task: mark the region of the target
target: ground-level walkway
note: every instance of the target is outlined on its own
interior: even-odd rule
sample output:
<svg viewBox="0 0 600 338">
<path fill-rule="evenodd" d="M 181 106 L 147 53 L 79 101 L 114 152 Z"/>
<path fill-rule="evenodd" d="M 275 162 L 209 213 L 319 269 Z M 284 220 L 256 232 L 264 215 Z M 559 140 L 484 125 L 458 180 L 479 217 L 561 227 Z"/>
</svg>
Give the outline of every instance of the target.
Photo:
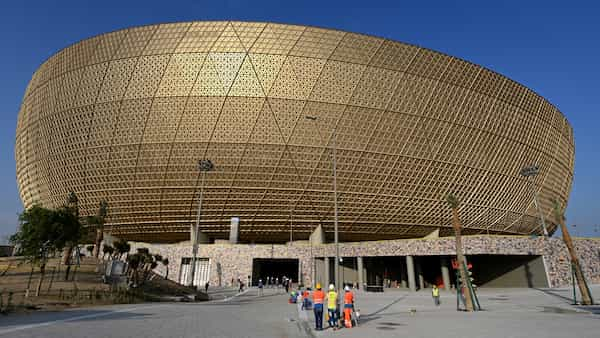
<svg viewBox="0 0 600 338">
<path fill-rule="evenodd" d="M 441 292 L 441 306 L 435 307 L 429 290 L 414 292 L 385 289 L 385 293 L 365 293 L 360 291 L 356 293 L 356 304 L 362 314 L 359 326 L 351 329 L 343 329 L 336 331 L 329 329 L 311 333 L 318 337 L 413 337 L 479 337 L 494 338 L 521 337 L 525 338 L 546 337 L 598 337 L 600 330 L 600 305 L 586 308 L 571 306 L 572 289 L 489 289 L 479 290 L 479 299 L 484 311 L 469 313 L 456 311 L 456 293 Z M 314 318 L 311 312 L 300 313 L 300 317 L 305 317 L 310 325 L 314 328 Z M 592 286 L 593 292 L 600 298 L 600 286 Z"/>
<path fill-rule="evenodd" d="M 229 295 L 229 290 L 214 290 L 228 296 L 206 303 L 154 303 L 97 307 L 57 312 L 47 312 L 24 315 L 12 315 L 0 317 L 0 337 L 62 337 L 128 337 L 137 336 L 146 338 L 163 337 L 326 337 L 330 336 L 349 337 L 496 337 L 500 338 L 515 337 L 597 337 L 600 330 L 600 306 L 584 310 L 570 305 L 571 289 L 484 289 L 479 291 L 480 301 L 484 311 L 473 313 L 457 312 L 455 294 L 448 292 L 441 294 L 442 302 L 440 307 L 434 306 L 428 290 L 416 292 L 389 290 L 383 293 L 371 293 L 357 292 L 356 297 L 357 306 L 363 315 L 359 327 L 337 331 L 327 330 L 316 333 L 309 328 L 314 325 L 312 312 L 303 312 L 294 304 L 287 304 L 288 296 L 279 289 L 266 289 L 263 296 L 259 296 L 257 289 L 251 289 L 241 294 Z M 593 293 L 600 299 L 600 286 L 592 286 Z"/>
<path fill-rule="evenodd" d="M 42 338 L 95 337 L 142 337 L 147 338 L 164 337 L 305 337 L 310 334 L 300 325 L 296 308 L 286 302 L 287 296 L 278 290 L 265 290 L 264 296 L 259 297 L 256 289 L 251 289 L 240 295 L 203 303 L 158 303 L 110 306 L 55 312 L 36 313 L 27 315 L 13 315 L 0 317 L 0 337 L 38 337 Z"/>
</svg>

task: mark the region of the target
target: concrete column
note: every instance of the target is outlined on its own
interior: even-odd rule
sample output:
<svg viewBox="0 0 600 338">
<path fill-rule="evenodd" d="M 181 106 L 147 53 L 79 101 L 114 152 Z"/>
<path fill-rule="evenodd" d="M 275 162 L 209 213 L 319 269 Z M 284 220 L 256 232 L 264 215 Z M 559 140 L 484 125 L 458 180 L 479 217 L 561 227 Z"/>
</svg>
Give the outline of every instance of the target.
<svg viewBox="0 0 600 338">
<path fill-rule="evenodd" d="M 232 244 L 236 244 L 238 243 L 239 235 L 239 224 L 240 220 L 239 217 L 231 217 L 230 225 L 230 229 L 229 242 Z"/>
<path fill-rule="evenodd" d="M 298 283 L 298 285 L 303 284 L 304 284 L 303 276 L 302 261 L 301 259 L 298 259 L 298 276 L 297 280 L 291 282 L 294 283 Z"/>
<path fill-rule="evenodd" d="M 360 289 L 363 289 L 364 287 L 364 271 L 363 257 L 359 256 L 357 258 L 357 276 L 358 282 Z"/>
<path fill-rule="evenodd" d="M 325 236 L 324 231 L 321 225 L 318 225 L 313 232 L 309 237 L 309 242 L 313 245 L 319 245 L 324 243 Z"/>
<path fill-rule="evenodd" d="M 206 244 L 210 243 L 210 239 L 209 239 L 208 235 L 202 232 L 198 232 L 197 237 L 199 245 L 200 244 Z M 195 225 L 193 225 L 191 226 L 190 237 L 190 241 L 193 246 L 193 244 L 195 233 Z"/>
<path fill-rule="evenodd" d="M 408 285 L 411 291 L 416 291 L 416 281 L 415 276 L 414 261 L 413 256 L 406 256 L 407 273 L 408 281 Z"/>
<path fill-rule="evenodd" d="M 329 257 L 324 257 L 324 275 L 322 288 L 327 289 L 329 284 L 330 284 L 330 261 Z"/>
<path fill-rule="evenodd" d="M 424 277 L 422 272 L 421 261 L 419 258 L 417 258 L 416 263 L 417 276 L 418 280 L 419 289 L 421 289 L 421 290 L 425 288 L 424 283 Z"/>
<path fill-rule="evenodd" d="M 441 271 L 445 290 L 450 290 L 451 285 L 449 269 L 448 263 L 448 259 L 445 257 L 440 257 Z"/>
<path fill-rule="evenodd" d="M 406 288 L 408 287 L 407 282 L 407 275 L 405 267 L 406 263 L 402 264 L 400 265 L 402 265 L 400 269 L 401 286 L 402 288 Z"/>
<path fill-rule="evenodd" d="M 314 286 L 316 282 L 316 272 L 317 268 L 316 263 L 316 259 L 313 257 L 310 258 L 311 270 L 311 279 L 309 283 L 309 286 Z"/>
</svg>

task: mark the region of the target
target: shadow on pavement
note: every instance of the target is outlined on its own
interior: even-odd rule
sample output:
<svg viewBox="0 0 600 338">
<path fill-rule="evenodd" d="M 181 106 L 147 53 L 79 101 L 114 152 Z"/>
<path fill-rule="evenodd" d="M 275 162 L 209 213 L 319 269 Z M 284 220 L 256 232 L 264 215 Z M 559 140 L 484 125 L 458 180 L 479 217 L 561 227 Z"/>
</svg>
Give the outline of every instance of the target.
<svg viewBox="0 0 600 338">
<path fill-rule="evenodd" d="M 41 312 L 30 315 L 21 315 L 8 317 L 7 320 L 0 321 L 0 328 L 27 325 L 35 325 L 53 322 L 76 322 L 102 320 L 128 320 L 137 318 L 150 316 L 149 314 L 135 313 L 118 309 L 116 310 L 77 310 L 61 312 Z"/>
<path fill-rule="evenodd" d="M 533 288 L 546 294 L 550 295 L 568 302 L 571 304 L 573 303 L 573 299 L 569 297 L 564 296 L 560 294 L 555 291 L 549 290 L 551 289 Z"/>
<path fill-rule="evenodd" d="M 362 314 L 360 318 L 360 322 L 361 324 L 370 322 L 371 321 L 382 318 L 381 317 L 377 315 L 389 309 L 392 306 L 398 303 L 407 297 L 409 295 L 405 295 L 403 296 L 398 298 L 380 308 L 373 312 L 365 314 Z"/>
</svg>

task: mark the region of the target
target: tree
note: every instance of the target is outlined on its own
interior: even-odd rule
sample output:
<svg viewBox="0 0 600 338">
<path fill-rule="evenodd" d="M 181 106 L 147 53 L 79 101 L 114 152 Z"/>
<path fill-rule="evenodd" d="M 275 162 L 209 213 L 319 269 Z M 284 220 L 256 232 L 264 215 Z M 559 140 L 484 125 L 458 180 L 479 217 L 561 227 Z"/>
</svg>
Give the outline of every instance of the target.
<svg viewBox="0 0 600 338">
<path fill-rule="evenodd" d="M 571 262 L 582 298 L 582 305 L 593 305 L 593 300 L 584 275 L 575 249 L 569 232 L 565 223 L 564 211 L 558 200 L 553 200 L 555 216 L 559 223 L 563 237 L 563 241 L 564 241 L 569 253 Z"/>
<path fill-rule="evenodd" d="M 163 258 L 161 262 L 162 262 L 162 263 L 165 267 L 166 268 L 165 279 L 168 279 L 169 269 L 169 262 L 168 258 Z"/>
<path fill-rule="evenodd" d="M 65 273 L 65 281 L 67 281 L 70 273 L 73 248 L 76 247 L 81 238 L 85 236 L 84 230 L 79 219 L 78 198 L 72 190 L 68 196 L 66 204 L 60 210 L 64 217 L 64 221 L 68 223 L 66 226 L 77 232 L 72 233 L 69 239 L 66 243 L 63 253 L 63 262 L 66 266 Z"/>
<path fill-rule="evenodd" d="M 459 273 L 462 281 L 463 291 L 465 298 L 465 306 L 467 311 L 474 311 L 473 300 L 470 291 L 467 286 L 469 282 L 468 278 L 469 278 L 468 274 L 466 270 L 465 261 L 464 255 L 462 247 L 461 228 L 461 224 L 459 216 L 458 209 L 460 203 L 458 199 L 452 194 L 448 194 L 446 197 L 446 201 L 450 206 L 452 210 L 453 220 L 453 226 L 455 234 L 456 246 L 456 252 L 458 264 Z"/>
<path fill-rule="evenodd" d="M 103 247 L 102 252 L 103 250 L 103 260 L 108 255 L 109 259 L 111 257 L 114 252 L 115 251 L 113 247 L 107 244 L 104 244 Z"/>
<path fill-rule="evenodd" d="M 35 295 L 39 295 L 45 272 L 46 262 L 48 254 L 61 250 L 71 242 L 78 240 L 82 234 L 82 230 L 81 225 L 75 217 L 68 211 L 63 208 L 58 210 L 51 210 L 38 205 L 35 205 L 19 215 L 20 226 L 18 232 L 10 238 L 11 242 L 19 246 L 20 254 L 24 256 L 34 265 L 38 265 L 40 269 L 40 278 Z"/>
<path fill-rule="evenodd" d="M 121 259 L 123 255 L 129 253 L 131 247 L 129 243 L 125 240 L 121 239 L 120 240 L 113 243 L 114 249 L 118 259 Z"/>
<path fill-rule="evenodd" d="M 95 248 L 96 248 L 93 254 L 94 258 L 98 258 L 100 249 L 100 246 L 103 239 L 103 234 L 105 219 L 107 215 L 108 209 L 108 203 L 103 199 L 100 203 L 99 209 L 97 215 L 93 216 L 87 216 L 86 221 L 88 227 L 92 228 L 92 227 L 96 229 Z"/>
<path fill-rule="evenodd" d="M 159 255 L 152 255 L 147 248 L 138 248 L 136 253 L 127 257 L 130 278 L 133 287 L 137 287 L 141 286 L 148 281 L 151 275 L 151 271 L 156 268 L 159 262 L 156 257 L 163 258 Z"/>
</svg>

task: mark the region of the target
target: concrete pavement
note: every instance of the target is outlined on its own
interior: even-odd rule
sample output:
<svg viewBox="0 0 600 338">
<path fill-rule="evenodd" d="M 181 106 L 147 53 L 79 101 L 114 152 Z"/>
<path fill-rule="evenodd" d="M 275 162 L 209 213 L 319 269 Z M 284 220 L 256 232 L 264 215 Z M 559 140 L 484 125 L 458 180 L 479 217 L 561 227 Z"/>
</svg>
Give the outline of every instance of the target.
<svg viewBox="0 0 600 338">
<path fill-rule="evenodd" d="M 572 293 L 570 289 L 483 289 L 478 292 L 480 301 L 484 311 L 469 313 L 456 311 L 456 293 L 441 292 L 442 305 L 438 307 L 434 306 L 429 289 L 414 293 L 406 291 L 387 290 L 384 294 L 356 292 L 356 307 L 362 312 L 359 327 L 334 331 L 330 329 L 312 333 L 318 337 L 331 337 L 335 336 L 354 337 L 396 337 L 400 336 L 415 337 L 481 337 L 492 338 L 525 337 L 529 338 L 544 337 L 600 337 L 600 305 L 584 309 L 570 305 Z M 315 326 L 312 312 L 306 314 L 311 328 Z M 594 286 L 593 293 L 600 296 L 600 286 Z M 590 311 L 599 313 L 593 315 Z"/>
<path fill-rule="evenodd" d="M 306 337 L 307 333 L 297 319 L 297 309 L 286 302 L 287 296 L 274 290 L 265 290 L 264 297 L 257 297 L 257 289 L 251 289 L 247 293 L 230 299 L 201 303 L 161 303 L 111 306 L 72 310 L 60 312 L 50 312 L 0 317 L 0 337 L 58 337 L 109 337 L 129 337 L 133 336 L 146 338 L 163 337 Z"/>
<path fill-rule="evenodd" d="M 231 290 L 214 290 L 224 298 L 204 303 L 157 303 L 107 306 L 58 312 L 47 312 L 0 317 L 0 337 L 18 338 L 23 337 L 107 337 L 111 338 L 137 336 L 145 338 L 166 337 L 327 337 L 331 336 L 350 337 L 478 337 L 495 338 L 524 337 L 597 337 L 600 330 L 600 314 L 591 314 L 589 310 L 600 312 L 600 305 L 585 310 L 570 305 L 571 289 L 485 289 L 478 291 L 483 311 L 475 313 L 456 312 L 455 293 L 441 293 L 442 303 L 440 307 L 434 306 L 428 290 L 415 293 L 389 289 L 384 294 L 356 292 L 357 307 L 362 313 L 360 325 L 355 328 L 336 331 L 328 330 L 314 333 L 310 328 L 314 326 L 312 311 L 304 312 L 287 303 L 287 295 L 276 289 L 265 289 L 264 297 L 259 297 L 255 288 L 240 295 L 230 296 Z M 592 290 L 595 295 L 600 295 L 600 286 L 594 286 Z"/>
</svg>

